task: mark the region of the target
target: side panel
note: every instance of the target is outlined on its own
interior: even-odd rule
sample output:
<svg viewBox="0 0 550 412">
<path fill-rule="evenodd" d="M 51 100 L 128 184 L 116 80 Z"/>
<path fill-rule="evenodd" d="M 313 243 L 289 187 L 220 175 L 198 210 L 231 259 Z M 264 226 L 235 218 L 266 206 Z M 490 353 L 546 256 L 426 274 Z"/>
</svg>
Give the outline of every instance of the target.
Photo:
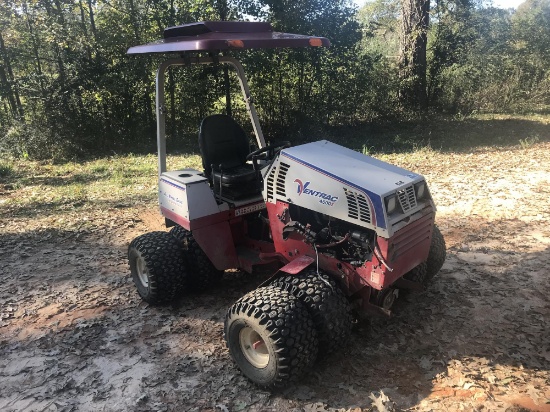
<svg viewBox="0 0 550 412">
<path fill-rule="evenodd" d="M 216 224 L 193 230 L 193 236 L 202 249 L 217 269 L 222 270 L 239 267 L 239 263 L 229 222 L 225 221 Z"/>
<path fill-rule="evenodd" d="M 388 235 L 381 197 L 374 193 L 370 192 L 314 166 L 302 163 L 290 157 L 283 152 L 276 161 L 267 176 L 264 192 L 266 201 L 271 202 L 276 200 L 287 202 L 337 218 L 369 229 L 376 230 L 378 234 L 386 236 Z"/>
</svg>

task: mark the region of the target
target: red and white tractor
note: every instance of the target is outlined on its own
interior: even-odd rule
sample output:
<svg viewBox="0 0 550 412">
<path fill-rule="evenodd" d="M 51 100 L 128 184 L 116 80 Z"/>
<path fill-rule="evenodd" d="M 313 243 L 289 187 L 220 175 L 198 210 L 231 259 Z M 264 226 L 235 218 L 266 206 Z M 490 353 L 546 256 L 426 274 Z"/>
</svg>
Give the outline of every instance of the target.
<svg viewBox="0 0 550 412">
<path fill-rule="evenodd" d="M 143 234 L 130 243 L 128 255 L 133 280 L 142 299 L 152 304 L 166 303 L 190 289 L 203 289 L 220 278 L 224 270 L 237 268 L 249 273 L 259 266 L 275 267 L 275 273 L 259 287 L 241 298 L 229 308 L 225 322 L 225 339 L 231 355 L 244 375 L 257 384 L 269 387 L 284 385 L 294 380 L 315 361 L 318 354 L 325 354 L 339 347 L 348 339 L 352 325 L 352 311 L 373 309 L 388 314 L 401 289 L 420 289 L 439 271 L 445 259 L 445 241 L 434 223 L 436 209 L 425 180 L 422 176 L 324 140 L 291 147 L 288 142 L 266 144 L 242 66 L 228 51 L 252 48 L 301 47 L 326 47 L 331 43 L 325 38 L 274 32 L 269 23 L 249 22 L 203 22 L 167 28 L 162 41 L 130 48 L 128 54 L 175 52 L 182 56 L 162 63 L 157 72 L 156 109 L 158 128 L 159 191 L 160 210 L 170 231 Z M 206 117 L 200 126 L 199 141 L 203 170 L 189 169 L 166 171 L 164 80 L 167 67 L 194 64 L 230 65 L 236 70 L 259 150 L 250 151 L 249 137 L 232 117 L 222 114 Z"/>
</svg>

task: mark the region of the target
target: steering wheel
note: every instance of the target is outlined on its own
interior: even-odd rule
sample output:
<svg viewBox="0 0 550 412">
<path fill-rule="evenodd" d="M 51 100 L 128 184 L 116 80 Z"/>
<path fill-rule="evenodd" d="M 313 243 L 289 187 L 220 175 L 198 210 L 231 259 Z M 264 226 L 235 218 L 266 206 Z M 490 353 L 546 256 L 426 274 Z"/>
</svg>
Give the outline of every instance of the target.
<svg viewBox="0 0 550 412">
<path fill-rule="evenodd" d="M 271 158 L 275 156 L 275 153 L 283 149 L 291 146 L 290 141 L 281 141 L 283 142 L 278 142 L 258 149 L 252 152 L 247 155 L 246 160 L 253 160 L 253 164 L 256 157 L 257 159 L 259 155 L 272 151 L 272 154 L 267 157 Z"/>
</svg>

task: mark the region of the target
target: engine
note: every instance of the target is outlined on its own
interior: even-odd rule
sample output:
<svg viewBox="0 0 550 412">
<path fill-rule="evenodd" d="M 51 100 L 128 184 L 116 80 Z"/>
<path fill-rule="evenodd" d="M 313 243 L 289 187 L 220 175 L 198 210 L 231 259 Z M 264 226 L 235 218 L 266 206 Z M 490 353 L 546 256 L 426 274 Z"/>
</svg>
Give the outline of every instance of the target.
<svg viewBox="0 0 550 412">
<path fill-rule="evenodd" d="M 290 221 L 283 230 L 283 237 L 286 238 L 291 232 L 298 232 L 302 234 L 307 242 L 313 245 L 318 252 L 350 264 L 357 267 L 363 265 L 365 261 L 370 261 L 374 252 L 375 239 L 376 235 L 375 231 L 351 224 L 342 220 L 317 212 L 294 205 L 290 205 L 289 211 L 290 215 Z"/>
</svg>

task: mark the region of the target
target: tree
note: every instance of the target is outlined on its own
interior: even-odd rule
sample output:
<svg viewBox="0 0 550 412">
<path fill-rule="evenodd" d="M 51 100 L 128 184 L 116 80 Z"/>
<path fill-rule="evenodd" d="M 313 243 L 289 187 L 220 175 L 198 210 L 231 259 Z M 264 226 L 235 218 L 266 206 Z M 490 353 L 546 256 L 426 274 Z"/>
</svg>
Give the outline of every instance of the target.
<svg viewBox="0 0 550 412">
<path fill-rule="evenodd" d="M 524 106 L 547 107 L 550 103 L 550 2 L 546 0 L 527 0 L 518 7 L 512 18 L 512 30 L 513 46 L 516 53 L 516 68 L 515 75 L 518 81 L 516 95 L 517 100 L 525 102 Z"/>
<path fill-rule="evenodd" d="M 429 24 L 430 0 L 402 0 L 402 18 L 400 60 L 401 97 L 406 104 L 411 108 L 423 111 L 427 109 L 428 104 L 426 75 L 427 71 L 427 36 Z"/>
<path fill-rule="evenodd" d="M 437 105 L 437 100 L 444 87 L 441 76 L 444 70 L 455 65 L 466 66 L 470 54 L 488 33 L 483 31 L 485 27 L 481 24 L 484 20 L 481 16 L 481 11 L 475 12 L 474 2 L 470 0 L 439 0 L 431 12 L 433 17 L 428 38 L 429 43 L 428 52 L 428 68 L 427 91 L 429 103 Z M 484 56 L 482 54 L 476 58 Z"/>
</svg>

